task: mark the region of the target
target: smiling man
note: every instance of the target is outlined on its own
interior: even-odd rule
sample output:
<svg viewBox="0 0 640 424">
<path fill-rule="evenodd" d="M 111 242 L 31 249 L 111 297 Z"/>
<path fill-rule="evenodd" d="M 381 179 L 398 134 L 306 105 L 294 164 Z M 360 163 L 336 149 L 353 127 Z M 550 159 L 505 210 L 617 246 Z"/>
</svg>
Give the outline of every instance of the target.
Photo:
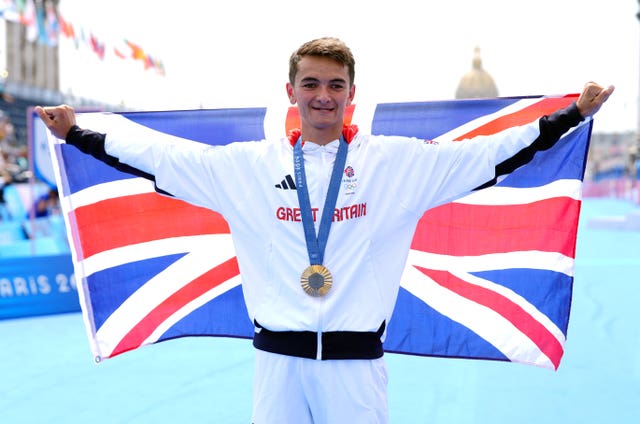
<svg viewBox="0 0 640 424">
<path fill-rule="evenodd" d="M 327 55 L 317 56 L 314 53 L 315 44 L 309 43 L 301 47 L 290 59 L 290 80 L 285 87 L 291 104 L 297 104 L 300 115 L 303 140 L 310 140 L 317 144 L 324 145 L 339 138 L 343 128 L 343 120 L 346 107 L 350 105 L 355 95 L 355 87 L 353 83 L 355 62 L 350 52 L 344 51 L 327 49 Z"/>
<path fill-rule="evenodd" d="M 290 103 L 298 105 L 302 128 L 280 139 L 234 143 L 214 148 L 196 143 L 169 144 L 116 133 L 103 135 L 77 126 L 73 109 L 66 105 L 36 109 L 42 120 L 56 136 L 112 166 L 154 179 L 158 188 L 178 198 L 220 212 L 229 224 L 238 260 L 249 318 L 254 322 L 256 357 L 252 421 L 256 424 L 388 423 L 387 372 L 383 357 L 384 332 L 392 314 L 416 224 L 425 211 L 493 180 L 500 163 L 517 160 L 522 149 L 548 148 L 567 130 L 598 111 L 614 89 L 587 82 L 577 102 L 532 124 L 513 128 L 493 136 L 459 142 L 432 143 L 409 137 L 360 134 L 355 126 L 343 126 L 344 112 L 355 96 L 355 61 L 347 45 L 335 38 L 323 38 L 304 43 L 290 58 L 289 82 L 285 86 Z M 279 183 L 287 180 L 287 190 Z"/>
</svg>

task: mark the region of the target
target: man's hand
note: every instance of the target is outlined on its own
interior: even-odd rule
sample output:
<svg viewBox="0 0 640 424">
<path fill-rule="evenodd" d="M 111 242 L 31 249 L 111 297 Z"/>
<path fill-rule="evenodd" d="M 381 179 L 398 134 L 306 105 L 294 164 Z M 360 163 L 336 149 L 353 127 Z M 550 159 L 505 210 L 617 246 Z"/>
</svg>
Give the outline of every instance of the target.
<svg viewBox="0 0 640 424">
<path fill-rule="evenodd" d="M 614 86 L 610 86 L 606 88 L 603 87 L 594 82 L 588 82 L 585 86 L 577 101 L 577 106 L 580 113 L 583 118 L 587 118 L 597 113 L 600 108 L 607 100 L 614 90 Z"/>
<path fill-rule="evenodd" d="M 75 113 L 73 107 L 66 105 L 61 105 L 54 107 L 43 107 L 39 106 L 35 107 L 35 111 L 50 131 L 58 138 L 64 140 L 72 126 L 76 125 Z"/>
</svg>

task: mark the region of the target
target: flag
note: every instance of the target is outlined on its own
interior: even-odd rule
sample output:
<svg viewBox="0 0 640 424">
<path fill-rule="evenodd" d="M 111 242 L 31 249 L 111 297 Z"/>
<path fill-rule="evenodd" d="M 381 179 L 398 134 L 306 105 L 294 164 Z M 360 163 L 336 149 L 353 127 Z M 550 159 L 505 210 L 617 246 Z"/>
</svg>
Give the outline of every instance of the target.
<svg viewBox="0 0 640 424">
<path fill-rule="evenodd" d="M 384 351 L 416 355 L 509 361 L 557 369 L 563 356 L 570 310 L 578 219 L 581 202 L 581 188 L 592 122 L 585 121 L 548 150 L 537 152 L 524 167 L 507 170 L 492 185 L 426 212 L 417 225 L 395 310 L 387 329 Z M 156 193 L 152 182 L 116 170 L 54 139 L 52 155 L 72 252 L 81 305 L 92 351 L 97 361 L 143 346 L 184 336 L 218 336 L 251 338 L 254 330 L 243 301 L 238 268 L 228 226 L 219 214 Z M 450 101 L 356 105 L 347 109 L 346 120 L 371 133 L 413 136 L 435 142 L 495 133 L 512 126 L 529 123 L 575 101 L 576 95 Z M 121 118 L 146 130 L 157 131 L 159 138 L 167 135 L 215 145 L 282 135 L 300 123 L 297 111 L 260 108 L 234 109 L 121 113 Z M 108 133 L 107 114 L 91 113 L 78 115 L 79 126 Z"/>
</svg>

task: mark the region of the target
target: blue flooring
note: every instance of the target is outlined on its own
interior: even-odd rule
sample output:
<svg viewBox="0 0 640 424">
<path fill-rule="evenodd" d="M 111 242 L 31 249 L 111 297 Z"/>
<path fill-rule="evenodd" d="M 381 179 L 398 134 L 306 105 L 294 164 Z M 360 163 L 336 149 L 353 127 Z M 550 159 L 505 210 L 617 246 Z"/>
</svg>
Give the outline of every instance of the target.
<svg viewBox="0 0 640 424">
<path fill-rule="evenodd" d="M 558 371 L 510 363 L 416 357 L 388 354 L 390 423 L 469 424 L 635 423 L 640 421 L 640 232 L 593 229 L 588 226 L 589 218 L 623 214 L 635 207 L 627 202 L 587 199 L 583 205 L 577 251 L 573 303 L 565 355 Z M 193 338 L 173 340 L 127 353 L 98 364 L 93 363 L 80 313 L 0 321 L 0 424 L 35 423 L 249 423 L 251 410 L 253 351 L 250 341 L 218 338 Z"/>
</svg>

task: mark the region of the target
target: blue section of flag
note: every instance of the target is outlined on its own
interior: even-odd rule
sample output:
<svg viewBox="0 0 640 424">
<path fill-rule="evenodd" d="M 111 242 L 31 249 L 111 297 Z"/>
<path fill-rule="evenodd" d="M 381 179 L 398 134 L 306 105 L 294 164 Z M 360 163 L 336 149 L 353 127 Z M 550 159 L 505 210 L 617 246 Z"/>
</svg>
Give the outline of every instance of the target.
<svg viewBox="0 0 640 424">
<path fill-rule="evenodd" d="M 209 144 L 218 144 L 222 145 L 238 141 L 254 141 L 264 139 L 264 117 L 266 113 L 266 108 L 240 108 L 238 109 L 229 109 L 174 111 L 158 112 L 160 113 L 138 112 L 121 113 L 124 117 L 152 129 L 172 135 Z"/>
<path fill-rule="evenodd" d="M 542 186 L 558 180 L 565 179 L 582 180 L 584 174 L 588 149 L 591 127 L 586 125 L 580 127 L 563 137 L 562 142 L 558 143 L 551 149 L 537 152 L 531 161 L 525 166 L 517 169 L 498 184 L 501 186 L 521 188 Z"/>
<path fill-rule="evenodd" d="M 123 179 L 135 178 L 134 176 L 117 170 L 83 153 L 74 146 L 65 144 L 56 146 L 65 162 L 73 165 L 66 168 L 66 178 L 63 185 L 62 193 L 66 195 L 72 194 L 91 187 L 100 184 Z"/>
<path fill-rule="evenodd" d="M 165 340 L 180 337 L 210 335 L 251 338 L 254 330 L 253 324 L 248 318 L 248 312 L 245 304 L 241 286 L 237 286 L 212 300 L 192 312 L 186 317 L 175 324 L 163 334 L 162 339 Z"/>
<path fill-rule="evenodd" d="M 508 360 L 505 356 L 491 344 L 479 337 L 469 329 L 436 311 L 426 303 L 401 287 L 393 316 L 389 324 L 385 344 L 385 351 L 405 354 L 409 353 L 417 355 L 468 358 L 477 358 L 501 360 Z"/>
<path fill-rule="evenodd" d="M 409 136 L 425 139 L 433 139 L 462 125 L 472 120 L 497 111 L 522 99 L 520 98 L 501 98 L 497 99 L 453 101 L 418 102 L 408 103 L 390 103 L 377 105 L 371 129 L 372 134 Z"/>
<path fill-rule="evenodd" d="M 171 255 L 139 261 L 130 262 L 119 266 L 115 266 L 91 275 L 87 279 L 87 286 L 91 294 L 91 299 L 95 328 L 100 329 L 105 321 L 134 293 L 148 282 L 150 276 L 156 275 L 184 255 Z"/>
<path fill-rule="evenodd" d="M 571 302 L 573 278 L 565 274 L 547 270 L 515 268 L 517 269 L 506 269 L 478 272 L 472 274 L 508 288 L 524 298 L 551 320 L 566 334 L 568 325 L 570 306 Z"/>
</svg>

